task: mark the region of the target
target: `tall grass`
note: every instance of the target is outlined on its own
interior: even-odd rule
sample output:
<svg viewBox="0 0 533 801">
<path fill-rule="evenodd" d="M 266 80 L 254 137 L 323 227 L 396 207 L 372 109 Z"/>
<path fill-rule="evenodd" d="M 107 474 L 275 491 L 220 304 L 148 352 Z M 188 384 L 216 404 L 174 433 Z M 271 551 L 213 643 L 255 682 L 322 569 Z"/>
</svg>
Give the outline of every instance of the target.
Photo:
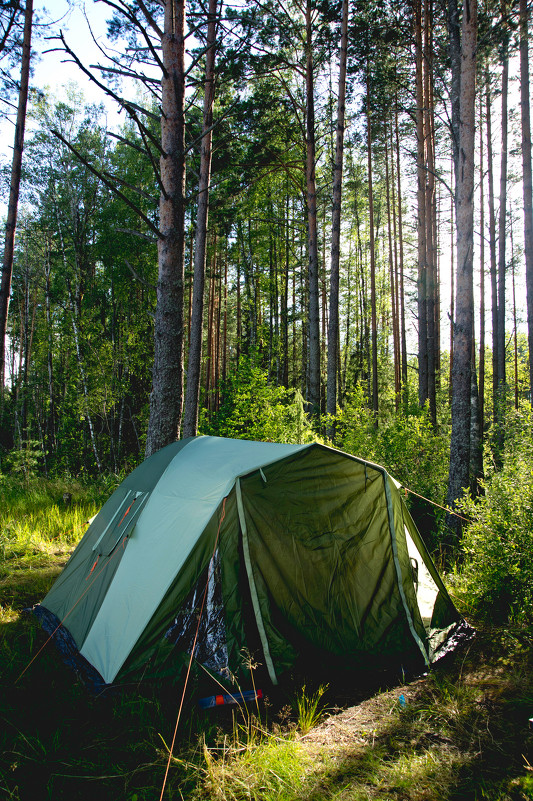
<svg viewBox="0 0 533 801">
<path fill-rule="evenodd" d="M 7 575 L 13 570 L 48 565 L 53 556 L 60 556 L 75 545 L 87 528 L 88 522 L 111 492 L 117 482 L 113 479 L 106 479 L 98 483 L 84 484 L 74 481 L 48 481 L 41 479 L 31 479 L 25 482 L 0 474 L 0 506 L 2 513 L 0 520 L 0 578 Z"/>
</svg>

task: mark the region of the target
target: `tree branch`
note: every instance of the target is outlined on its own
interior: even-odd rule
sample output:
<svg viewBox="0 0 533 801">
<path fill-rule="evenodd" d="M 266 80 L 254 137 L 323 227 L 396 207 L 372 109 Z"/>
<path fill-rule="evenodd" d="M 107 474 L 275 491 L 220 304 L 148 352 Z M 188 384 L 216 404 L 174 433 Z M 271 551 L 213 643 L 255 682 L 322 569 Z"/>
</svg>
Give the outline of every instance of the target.
<svg viewBox="0 0 533 801">
<path fill-rule="evenodd" d="M 147 225 L 153 232 L 158 239 L 166 239 L 162 233 L 142 211 L 125 195 L 112 184 L 100 171 L 95 168 L 81 155 L 77 149 L 72 146 L 57 130 L 50 131 L 66 146 L 70 149 L 83 164 L 106 186 L 118 197 L 126 203 Z"/>
</svg>

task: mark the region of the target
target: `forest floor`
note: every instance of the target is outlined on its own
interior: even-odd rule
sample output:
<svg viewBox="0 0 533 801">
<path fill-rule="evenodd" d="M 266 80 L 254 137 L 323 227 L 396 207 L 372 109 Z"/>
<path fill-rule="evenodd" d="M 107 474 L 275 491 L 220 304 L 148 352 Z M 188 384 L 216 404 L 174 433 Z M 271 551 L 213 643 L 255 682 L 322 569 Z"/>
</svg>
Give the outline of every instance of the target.
<svg viewBox="0 0 533 801">
<path fill-rule="evenodd" d="M 170 762 L 169 780 L 163 798 L 196 801 L 368 801 L 375 798 L 390 801 L 464 801 L 520 801 L 533 798 L 533 734 L 528 723 L 533 714 L 533 633 L 530 628 L 499 628 L 481 629 L 471 641 L 424 677 L 350 694 L 330 685 L 309 731 L 302 731 L 302 722 L 291 700 L 245 719 L 198 712 L 192 694 L 186 709 L 185 726 Z M 50 549 L 35 547 L 30 555 L 0 559 L 0 798 L 21 801 L 90 799 L 140 801 L 156 801 L 160 795 L 179 698 L 177 688 L 150 688 L 102 699 L 91 697 L 49 646 L 31 663 L 46 639 L 34 620 L 21 610 L 41 600 L 68 557 L 71 546 L 56 544 Z M 300 699 L 312 692 L 300 689 Z"/>
</svg>

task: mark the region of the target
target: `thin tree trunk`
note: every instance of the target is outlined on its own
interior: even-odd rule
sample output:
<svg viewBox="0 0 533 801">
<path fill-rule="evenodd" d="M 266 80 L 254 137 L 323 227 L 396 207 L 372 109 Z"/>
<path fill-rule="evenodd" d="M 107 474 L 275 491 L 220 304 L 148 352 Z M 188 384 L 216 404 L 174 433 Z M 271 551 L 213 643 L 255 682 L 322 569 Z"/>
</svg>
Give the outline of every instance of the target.
<svg viewBox="0 0 533 801">
<path fill-rule="evenodd" d="M 385 131 L 385 173 L 386 195 L 387 228 L 388 246 L 388 258 L 390 287 L 391 309 L 391 316 L 393 339 L 393 362 L 394 376 L 395 398 L 395 407 L 398 411 L 400 400 L 399 365 L 398 359 L 397 334 L 396 281 L 395 280 L 394 257 L 391 210 L 391 183 L 389 167 L 388 131 Z"/>
<path fill-rule="evenodd" d="M 465 0 L 463 10 L 461 57 L 461 85 L 459 163 L 457 202 L 457 279 L 456 316 L 454 322 L 454 345 L 452 423 L 448 493 L 448 505 L 452 507 L 461 496 L 464 488 L 469 486 L 471 419 L 471 368 L 473 325 L 473 216 L 475 119 L 476 60 L 477 38 L 477 0 Z M 448 526 L 459 536 L 460 530 L 460 520 L 453 515 L 447 515 Z"/>
<path fill-rule="evenodd" d="M 455 318 L 455 265 L 454 261 L 455 245 L 455 228 L 454 224 L 455 210 L 455 196 L 452 195 L 450 207 L 450 250 L 451 254 L 450 259 L 450 286 L 451 290 L 450 309 L 450 337 L 449 382 L 449 401 L 451 406 L 453 395 L 453 385 L 454 331 L 453 322 Z M 454 175 L 453 158 L 452 160 L 452 181 L 454 180 L 453 175 Z"/>
<path fill-rule="evenodd" d="M 520 0 L 520 60 L 521 106 L 522 150 L 523 185 L 524 223 L 524 251 L 526 267 L 527 311 L 530 391 L 530 397 L 533 401 L 533 195 L 530 110 L 528 35 L 528 26 L 529 16 L 527 0 Z"/>
<path fill-rule="evenodd" d="M 399 137 L 398 112 L 397 104 L 396 103 L 395 115 L 396 157 L 397 169 L 396 167 L 397 187 L 399 252 L 400 297 L 400 324 L 401 332 L 400 336 L 401 342 L 401 366 L 404 404 L 407 408 L 408 394 L 407 355 L 407 344 L 405 318 L 404 266 L 403 233 L 403 217 L 402 202 Z"/>
<path fill-rule="evenodd" d="M 514 367 L 514 406 L 516 411 L 518 411 L 519 402 L 518 379 L 518 343 L 516 295 L 515 276 L 515 259 L 512 215 L 511 218 L 510 238 L 511 250 L 512 287 L 513 313 L 513 345 Z"/>
<path fill-rule="evenodd" d="M 436 252 L 436 204 L 433 103 L 432 80 L 432 13 L 431 0 L 424 0 L 424 41 L 423 46 L 424 60 L 424 126 L 425 148 L 425 195 L 426 285 L 427 365 L 427 387 L 430 416 L 433 427 L 436 428 L 436 349 L 437 343 L 436 320 Z"/>
<path fill-rule="evenodd" d="M 202 141 L 201 146 L 194 266 L 194 276 L 191 325 L 189 340 L 189 351 L 183 425 L 183 437 L 196 436 L 198 429 L 198 411 L 200 387 L 202 343 L 203 333 L 203 312 L 205 277 L 206 249 L 211 171 L 213 106 L 215 90 L 215 56 L 217 0 L 209 0 L 204 93 Z"/>
<path fill-rule="evenodd" d="M 395 172 L 395 160 L 393 138 L 393 128 L 391 123 L 390 136 L 390 157 L 391 179 L 390 186 L 392 226 L 393 254 L 393 279 L 390 284 L 394 284 L 393 300 L 394 300 L 395 311 L 393 325 L 394 362 L 395 368 L 395 406 L 398 411 L 401 405 L 402 393 L 401 356 L 400 339 L 400 302 L 397 233 L 396 183 Z"/>
<path fill-rule="evenodd" d="M 21 72 L 16 125 L 15 131 L 8 206 L 4 245 L 2 272 L 0 287 L 0 394 L 3 400 L 3 392 L 5 381 L 5 346 L 10 292 L 13 266 L 15 234 L 17 219 L 26 115 L 30 70 L 32 25 L 33 17 L 33 0 L 26 0 L 21 60 Z"/>
<path fill-rule="evenodd" d="M 480 94 L 479 107 L 479 154 L 480 196 L 480 277 L 479 344 L 479 409 L 480 435 L 482 439 L 485 423 L 484 417 L 485 413 L 484 395 L 485 389 L 485 224 L 484 201 L 484 156 L 482 98 Z"/>
<path fill-rule="evenodd" d="M 459 164 L 460 113 L 461 85 L 461 27 L 458 0 L 448 0 L 448 20 L 449 49 L 451 69 L 451 123 L 452 145 L 452 157 L 454 168 L 454 201 L 457 196 L 457 187 Z"/>
<path fill-rule="evenodd" d="M 422 407 L 428 399 L 428 360 L 427 347 L 428 333 L 426 296 L 427 298 L 427 249 L 426 234 L 427 230 L 426 217 L 426 159 L 424 113 L 425 102 L 424 91 L 424 78 L 425 66 L 423 56 L 423 39 L 422 6 L 421 0 L 415 0 L 415 22 L 416 86 L 417 173 L 417 196 L 418 218 L 417 222 L 418 242 L 418 252 L 417 304 L 418 312 L 418 385 L 419 403 Z"/>
<path fill-rule="evenodd" d="M 149 419 L 145 453 L 147 457 L 178 438 L 181 422 L 183 394 L 183 330 L 185 183 L 185 130 L 184 109 L 185 89 L 184 40 L 185 26 L 185 0 L 166 0 L 164 34 L 161 41 L 164 72 L 162 80 L 161 157 L 160 164 L 163 189 L 160 197 L 159 214 L 159 228 L 163 236 L 158 239 L 158 279 L 154 334 L 154 359 Z"/>
<path fill-rule="evenodd" d="M 378 357 L 376 275 L 374 217 L 373 185 L 372 172 L 372 147 L 370 101 L 370 72 L 367 64 L 367 87 L 366 110 L 367 132 L 367 151 L 368 181 L 370 252 L 371 305 L 371 350 L 372 360 L 371 364 L 372 384 L 372 407 L 376 426 L 378 419 L 379 404 L 378 397 Z"/>
<path fill-rule="evenodd" d="M 505 353 L 506 349 L 505 330 L 506 258 L 507 199 L 508 130 L 508 100 L 509 64 L 507 31 L 504 31 L 505 39 L 502 63 L 501 148 L 500 183 L 500 193 L 498 235 L 498 335 L 497 348 L 498 370 L 496 420 L 496 439 L 498 451 L 501 455 L 504 439 L 504 409 L 506 386 L 506 376 Z M 502 6 L 502 18 L 506 12 L 505 2 Z"/>
<path fill-rule="evenodd" d="M 491 305 L 492 339 L 493 392 L 493 421 L 496 422 L 496 412 L 498 404 L 498 389 L 499 383 L 498 374 L 499 370 L 498 353 L 498 304 L 497 281 L 496 234 L 494 187 L 491 111 L 490 75 L 486 65 L 484 69 L 487 136 L 487 159 L 488 183 L 489 231 L 490 276 L 491 282 Z"/>
<path fill-rule="evenodd" d="M 283 284 L 283 288 L 281 296 L 281 325 L 282 347 L 282 383 L 285 387 L 289 387 L 289 333 L 288 310 L 289 284 L 290 249 L 289 226 L 289 195 L 287 190 L 285 200 L 285 217 L 284 224 L 285 242 Z"/>
<path fill-rule="evenodd" d="M 320 409 L 320 338 L 318 272 L 317 211 L 315 171 L 316 156 L 315 151 L 314 77 L 314 69 L 312 44 L 312 26 L 311 19 L 312 9 L 311 0 L 307 0 L 306 5 L 306 175 L 308 235 L 308 274 L 309 292 L 308 296 L 309 308 L 308 320 L 309 332 L 309 378 L 308 401 L 312 416 L 319 414 Z"/>
<path fill-rule="evenodd" d="M 348 21 L 349 7 L 348 0 L 343 0 L 339 68 L 336 145 L 333 175 L 332 231 L 331 254 L 328 343 L 327 366 L 327 413 L 333 418 L 337 411 L 337 375 L 339 332 L 339 278 L 340 242 L 342 186 L 345 116 L 346 78 L 348 34 Z M 335 434 L 334 425 L 330 424 L 328 431 L 329 438 L 333 441 Z"/>
</svg>

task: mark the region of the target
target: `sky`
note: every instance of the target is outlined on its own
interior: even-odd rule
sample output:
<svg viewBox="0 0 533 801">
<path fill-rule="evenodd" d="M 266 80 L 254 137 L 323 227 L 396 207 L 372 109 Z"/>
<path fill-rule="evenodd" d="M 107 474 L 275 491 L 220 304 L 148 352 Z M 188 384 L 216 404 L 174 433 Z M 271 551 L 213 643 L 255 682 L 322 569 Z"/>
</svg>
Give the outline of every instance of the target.
<svg viewBox="0 0 533 801">
<path fill-rule="evenodd" d="M 68 44 L 87 66 L 103 59 L 97 46 L 93 41 L 85 15 L 85 6 L 91 22 L 91 29 L 97 41 L 104 42 L 106 31 L 106 19 L 111 10 L 103 3 L 60 0 L 36 0 L 35 9 L 39 17 L 32 43 L 36 56 L 33 62 L 33 75 L 30 83 L 30 87 L 48 90 L 59 99 L 65 98 L 69 83 L 77 84 L 85 96 L 86 102 L 105 103 L 107 110 L 109 125 L 114 127 L 122 121 L 112 103 L 106 103 L 103 92 L 85 76 L 75 63 L 69 61 L 66 53 L 55 50 L 61 44 L 50 39 L 62 31 Z M 6 161 L 11 159 L 13 132 L 13 121 L 0 121 L 0 154 Z M 31 131 L 31 118 L 27 123 L 27 132 Z M 0 205 L 0 214 L 5 213 Z"/>
</svg>

